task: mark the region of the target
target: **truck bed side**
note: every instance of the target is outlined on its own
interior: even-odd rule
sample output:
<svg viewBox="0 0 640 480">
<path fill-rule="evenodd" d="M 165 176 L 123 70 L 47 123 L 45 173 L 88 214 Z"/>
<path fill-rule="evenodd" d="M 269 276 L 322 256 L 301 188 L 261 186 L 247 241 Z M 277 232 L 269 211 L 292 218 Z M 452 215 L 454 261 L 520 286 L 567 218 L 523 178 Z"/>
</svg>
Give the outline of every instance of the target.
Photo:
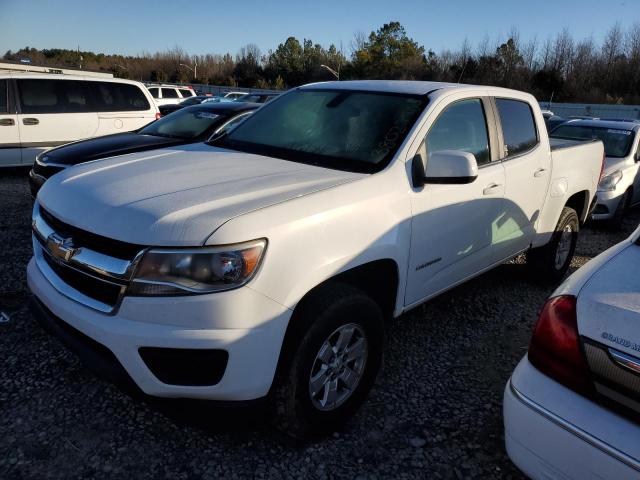
<svg viewBox="0 0 640 480">
<path fill-rule="evenodd" d="M 571 203 L 578 211 L 582 223 L 587 219 L 589 207 L 596 193 L 605 150 L 601 141 L 580 141 L 556 139 L 550 138 L 550 142 L 552 161 L 552 175 L 546 200 L 542 209 L 537 228 L 537 235 L 532 246 L 536 247 L 546 244 L 554 230 L 563 207 L 571 200 Z"/>
</svg>

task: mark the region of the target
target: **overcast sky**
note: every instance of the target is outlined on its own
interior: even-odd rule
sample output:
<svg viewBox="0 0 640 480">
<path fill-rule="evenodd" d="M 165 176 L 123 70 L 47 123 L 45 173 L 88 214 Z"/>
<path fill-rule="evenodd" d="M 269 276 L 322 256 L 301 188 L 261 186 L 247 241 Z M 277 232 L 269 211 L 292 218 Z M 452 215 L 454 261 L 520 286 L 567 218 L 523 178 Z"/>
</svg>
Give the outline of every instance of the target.
<svg viewBox="0 0 640 480">
<path fill-rule="evenodd" d="M 311 2 L 287 0 L 226 2 L 191 0 L 182 1 L 90 0 L 0 0 L 0 56 L 8 49 L 15 50 L 27 46 L 42 48 L 78 48 L 106 53 L 135 54 L 165 50 L 178 45 L 191 54 L 237 52 L 241 46 L 254 42 L 264 52 L 274 48 L 288 37 L 308 38 L 326 47 L 332 42 L 349 54 L 354 32 L 369 32 L 392 20 L 401 22 L 408 34 L 425 47 L 437 51 L 458 48 L 466 38 L 475 46 L 487 34 L 492 41 L 505 36 L 514 27 L 519 28 L 523 41 L 535 37 L 542 41 L 567 27 L 577 39 L 591 35 L 599 42 L 611 26 L 619 21 L 624 29 L 640 19 L 640 0 L 611 1 L 607 0 L 495 0 L 491 1 L 463 0 L 435 1 L 323 0 Z"/>
</svg>

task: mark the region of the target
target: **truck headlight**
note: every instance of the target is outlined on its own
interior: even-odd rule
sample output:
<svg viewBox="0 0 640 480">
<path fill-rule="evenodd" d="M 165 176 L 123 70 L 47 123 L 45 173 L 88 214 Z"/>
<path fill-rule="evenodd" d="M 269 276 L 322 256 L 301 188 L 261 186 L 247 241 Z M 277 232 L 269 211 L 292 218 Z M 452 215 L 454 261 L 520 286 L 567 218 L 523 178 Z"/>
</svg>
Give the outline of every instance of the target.
<svg viewBox="0 0 640 480">
<path fill-rule="evenodd" d="M 232 289 L 243 285 L 251 279 L 259 268 L 267 243 L 266 238 L 238 244 L 213 247 L 203 247 L 192 249 L 167 249 L 161 248 L 147 250 L 136 268 L 133 280 L 128 290 L 128 294 L 136 296 L 160 296 L 202 294 Z"/>
<path fill-rule="evenodd" d="M 613 191 L 622 178 L 624 176 L 620 170 L 617 170 L 603 177 L 600 182 L 598 186 L 598 190 L 605 191 Z"/>
</svg>

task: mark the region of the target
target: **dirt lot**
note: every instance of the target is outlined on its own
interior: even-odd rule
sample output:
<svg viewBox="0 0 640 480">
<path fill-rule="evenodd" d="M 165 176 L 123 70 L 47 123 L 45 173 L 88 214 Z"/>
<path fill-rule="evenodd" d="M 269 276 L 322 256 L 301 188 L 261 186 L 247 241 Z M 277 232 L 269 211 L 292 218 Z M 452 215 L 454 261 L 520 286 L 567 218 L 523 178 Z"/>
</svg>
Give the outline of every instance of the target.
<svg viewBox="0 0 640 480">
<path fill-rule="evenodd" d="M 269 427 L 262 409 L 227 410 L 189 402 L 153 402 L 134 400 L 95 377 L 56 341 L 42 331 L 28 312 L 25 267 L 30 255 L 30 203 L 25 170 L 0 172 L 0 289 L 0 309 L 10 314 L 10 322 L 0 325 L 0 435 L 0 478 L 170 478 L 174 479 L 267 477 L 272 478 L 521 478 L 504 451 L 501 404 L 504 384 L 526 349 L 536 314 L 553 288 L 540 286 L 528 280 L 524 266 L 516 262 L 504 265 L 406 315 L 390 325 L 384 371 L 368 402 L 346 429 L 320 442 L 297 445 Z M 632 212 L 623 231 L 615 234 L 601 228 L 586 228 L 581 235 L 573 268 L 577 268 L 595 255 L 626 237 L 640 221 L 640 213 Z"/>
</svg>

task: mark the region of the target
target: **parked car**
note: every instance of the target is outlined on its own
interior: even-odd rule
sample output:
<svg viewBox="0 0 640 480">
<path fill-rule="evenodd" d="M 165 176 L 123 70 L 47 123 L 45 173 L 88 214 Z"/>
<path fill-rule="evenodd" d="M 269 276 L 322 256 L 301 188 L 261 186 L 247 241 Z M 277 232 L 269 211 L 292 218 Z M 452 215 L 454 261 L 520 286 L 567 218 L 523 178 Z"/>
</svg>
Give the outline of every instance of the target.
<svg viewBox="0 0 640 480">
<path fill-rule="evenodd" d="M 247 94 L 247 92 L 233 91 L 229 91 L 231 92 L 227 92 L 223 95 L 223 97 L 231 100 L 235 100 Z"/>
<path fill-rule="evenodd" d="M 81 139 L 136 129 L 159 117 L 159 111 L 143 84 L 128 80 L 39 73 L 18 73 L 0 72 L 0 167 L 31 165 L 39 153 L 56 146 Z"/>
<path fill-rule="evenodd" d="M 567 122 L 568 122 L 572 121 L 568 119 L 560 116 L 551 116 L 553 117 L 545 118 L 545 124 L 547 128 L 547 132 L 551 133 L 557 127 Z"/>
<path fill-rule="evenodd" d="M 116 373 L 115 379 L 153 396 L 242 401 L 269 397 L 275 423 L 295 437 L 329 432 L 343 424 L 366 398 L 382 362 L 385 317 L 394 317 L 525 251 L 534 274 L 549 282 L 559 281 L 569 267 L 580 225 L 589 213 L 602 165 L 602 143 L 565 141 L 560 150 L 550 146 L 538 104 L 533 96 L 508 89 L 413 81 L 339 81 L 299 87 L 264 105 L 230 132 L 210 142 L 101 160 L 99 166 L 84 164 L 55 175 L 43 186 L 33 210 L 34 255 L 26 273 L 39 319 L 89 362 Z"/>
<path fill-rule="evenodd" d="M 148 90 L 158 106 L 174 104 L 177 104 L 186 99 L 196 96 L 196 94 L 192 87 L 180 87 L 173 85 L 160 85 L 156 86 L 147 86 Z"/>
<path fill-rule="evenodd" d="M 504 418 L 506 447 L 511 460 L 532 479 L 640 479 L 640 428 L 638 421 L 640 405 L 640 278 L 637 273 L 640 268 L 640 228 L 629 238 L 594 258 L 565 281 L 552 295 L 545 305 L 535 326 L 528 353 L 517 366 L 506 387 L 504 395 Z"/>
<path fill-rule="evenodd" d="M 205 96 L 194 96 L 183 100 L 179 103 L 175 104 L 168 104 L 159 106 L 161 116 L 165 116 L 173 112 L 188 106 L 198 105 L 204 103 L 208 102 L 217 97 Z"/>
<path fill-rule="evenodd" d="M 631 206 L 640 203 L 640 177 L 638 170 L 640 163 L 640 123 L 620 121 L 582 120 L 576 120 L 560 126 L 553 130 L 551 136 L 555 138 L 575 139 L 582 140 L 593 138 L 603 141 L 606 157 L 604 175 L 598 189 L 598 201 L 592 216 L 594 220 L 607 220 L 615 229 L 620 227 L 626 213 Z"/>
<path fill-rule="evenodd" d="M 188 107 L 173 115 L 163 118 L 135 131 L 105 136 L 72 143 L 52 149 L 37 157 L 29 175 L 31 193 L 34 198 L 38 191 L 48 178 L 68 167 L 82 163 L 113 156 L 205 141 L 235 126 L 261 105 L 255 104 L 237 104 L 231 103 L 209 104 Z"/>
<path fill-rule="evenodd" d="M 554 112 L 550 110 L 546 109 L 542 109 L 541 112 L 545 121 L 554 116 L 555 116 Z"/>
<path fill-rule="evenodd" d="M 238 97 L 235 101 L 241 102 L 264 103 L 270 101 L 280 95 L 278 94 L 248 94 Z"/>
</svg>

